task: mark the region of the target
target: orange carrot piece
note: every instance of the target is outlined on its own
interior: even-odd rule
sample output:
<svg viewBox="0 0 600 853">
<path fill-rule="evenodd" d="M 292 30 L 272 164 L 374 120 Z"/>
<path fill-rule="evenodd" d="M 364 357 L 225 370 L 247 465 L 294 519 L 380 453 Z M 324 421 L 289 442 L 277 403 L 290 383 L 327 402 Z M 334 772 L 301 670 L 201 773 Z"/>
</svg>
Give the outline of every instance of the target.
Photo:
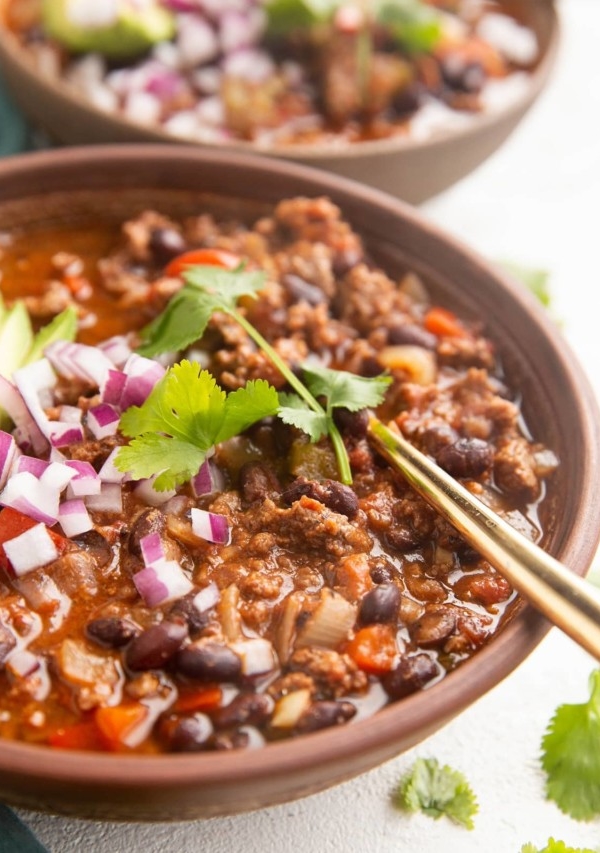
<svg viewBox="0 0 600 853">
<path fill-rule="evenodd" d="M 447 309 L 440 307 L 432 307 L 426 314 L 424 318 L 424 325 L 427 330 L 439 337 L 451 337 L 462 338 L 469 337 L 469 333 L 464 327 L 454 313 Z"/>
<path fill-rule="evenodd" d="M 359 668 L 368 673 L 379 675 L 390 671 L 395 665 L 398 653 L 395 631 L 390 625 L 374 624 L 360 629 L 349 643 L 346 650 Z"/>
<path fill-rule="evenodd" d="M 102 751 L 106 750 L 106 743 L 95 721 L 96 720 L 86 720 L 73 724 L 55 729 L 48 737 L 48 744 L 53 747 L 63 749 L 72 749 L 92 751 Z"/>
<path fill-rule="evenodd" d="M 239 266 L 241 262 L 241 258 L 237 255 L 224 249 L 212 248 L 204 248 L 189 251 L 177 256 L 169 262 L 165 269 L 165 273 L 169 276 L 176 277 L 181 275 L 188 267 L 196 265 L 204 265 L 215 266 L 231 270 Z"/>
<path fill-rule="evenodd" d="M 95 721 L 109 748 L 118 749 L 125 745 L 125 739 L 135 726 L 142 722 L 148 713 L 148 709 L 140 703 L 136 702 L 130 704 L 97 708 L 95 714 Z"/>
<path fill-rule="evenodd" d="M 216 686 L 209 686 L 180 693 L 172 708 L 174 712 L 183 714 L 197 712 L 201 711 L 204 712 L 213 710 L 220 706 L 222 698 L 222 691 L 220 687 Z"/>
</svg>

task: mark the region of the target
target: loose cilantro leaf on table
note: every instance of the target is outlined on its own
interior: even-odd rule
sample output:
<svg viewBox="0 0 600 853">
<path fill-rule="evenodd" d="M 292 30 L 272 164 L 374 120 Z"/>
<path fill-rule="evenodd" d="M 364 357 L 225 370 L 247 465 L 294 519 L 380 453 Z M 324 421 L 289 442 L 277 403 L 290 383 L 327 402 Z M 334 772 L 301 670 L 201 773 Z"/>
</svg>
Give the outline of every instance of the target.
<svg viewBox="0 0 600 853">
<path fill-rule="evenodd" d="M 590 700 L 582 704 L 565 704 L 558 707 L 542 741 L 542 765 L 547 775 L 546 793 L 548 798 L 554 801 L 561 810 L 577 820 L 588 821 L 600 815 L 600 668 L 590 675 Z"/>
<path fill-rule="evenodd" d="M 597 852 L 587 848 L 575 848 L 567 846 L 563 841 L 557 841 L 553 838 L 549 838 L 546 846 L 542 849 L 537 848 L 534 844 L 528 843 L 522 846 L 520 853 L 595 853 Z"/>
<path fill-rule="evenodd" d="M 258 420 L 276 413 L 278 406 L 277 391 L 264 380 L 251 381 L 243 388 L 227 394 L 217 385 L 212 375 L 193 362 L 184 360 L 169 369 L 142 405 L 129 408 L 121 417 L 120 430 L 133 441 L 119 450 L 115 463 L 119 470 L 130 472 L 136 478 L 146 478 L 158 474 L 154 486 L 158 491 L 170 489 L 194 477 L 210 449 L 215 445 L 240 433 Z"/>
<path fill-rule="evenodd" d="M 296 394 L 281 394 L 281 405 L 277 413 L 284 422 L 295 426 L 308 434 L 313 443 L 328 434 L 333 445 L 342 482 L 351 484 L 352 478 L 348 454 L 333 418 L 333 409 L 342 407 L 355 411 L 380 404 L 391 379 L 383 376 L 372 378 L 359 377 L 349 373 L 311 365 L 304 367 L 305 382 L 301 381 L 271 345 L 236 307 L 240 298 L 255 298 L 264 285 L 265 276 L 262 272 L 245 270 L 241 264 L 236 270 L 229 270 L 212 266 L 192 266 L 183 273 L 184 286 L 170 301 L 163 313 L 142 331 L 142 345 L 138 351 L 143 355 L 152 357 L 165 352 L 180 351 L 201 338 L 214 312 L 226 312 L 238 323 L 284 377 Z M 129 420 L 122 420 L 121 430 L 128 426 Z M 325 399 L 325 408 L 318 402 L 317 397 Z M 161 430 L 154 421 L 155 432 Z"/>
<path fill-rule="evenodd" d="M 502 265 L 507 272 L 526 286 L 537 298 L 544 307 L 549 308 L 551 303 L 551 297 L 549 286 L 550 273 L 546 270 L 530 267 L 510 261 L 501 261 Z"/>
<path fill-rule="evenodd" d="M 412 812 L 421 811 L 435 819 L 445 816 L 468 829 L 474 829 L 473 817 L 479 810 L 475 795 L 463 774 L 447 766 L 441 766 L 436 759 L 424 759 L 418 758 L 411 770 L 401 781 L 393 796 L 393 802 L 398 807 Z"/>
</svg>

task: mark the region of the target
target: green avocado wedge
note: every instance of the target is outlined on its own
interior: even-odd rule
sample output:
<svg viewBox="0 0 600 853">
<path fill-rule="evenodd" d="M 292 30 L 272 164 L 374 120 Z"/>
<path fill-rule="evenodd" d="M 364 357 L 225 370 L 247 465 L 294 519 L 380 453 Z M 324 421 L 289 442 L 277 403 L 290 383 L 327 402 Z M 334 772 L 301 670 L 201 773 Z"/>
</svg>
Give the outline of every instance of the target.
<svg viewBox="0 0 600 853">
<path fill-rule="evenodd" d="M 43 26 L 47 34 L 72 53 L 95 52 L 113 59 L 123 59 L 142 54 L 158 42 L 171 39 L 175 33 L 175 19 L 173 14 L 154 0 L 142 4 L 135 4 L 129 0 L 116 0 L 112 3 L 97 4 L 97 0 L 43 0 L 42 13 Z"/>
</svg>

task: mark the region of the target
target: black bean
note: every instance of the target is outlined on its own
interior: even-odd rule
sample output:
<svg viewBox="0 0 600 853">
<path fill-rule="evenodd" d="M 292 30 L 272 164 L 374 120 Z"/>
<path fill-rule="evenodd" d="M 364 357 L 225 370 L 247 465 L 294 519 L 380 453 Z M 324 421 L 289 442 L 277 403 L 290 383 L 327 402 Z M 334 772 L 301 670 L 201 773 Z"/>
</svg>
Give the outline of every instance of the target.
<svg viewBox="0 0 600 853">
<path fill-rule="evenodd" d="M 168 612 L 169 617 L 175 617 L 186 622 L 190 636 L 195 636 L 207 627 L 210 621 L 210 610 L 204 611 L 198 610 L 194 603 L 194 599 L 197 594 L 197 590 L 182 598 L 177 600 L 171 607 Z"/>
<path fill-rule="evenodd" d="M 132 640 L 125 650 L 125 663 L 130 670 L 139 671 L 161 668 L 176 654 L 188 634 L 187 625 L 181 621 L 170 621 L 166 620 L 147 629 L 137 637 Z"/>
<path fill-rule="evenodd" d="M 437 462 L 440 466 L 454 477 L 469 478 L 478 477 L 492 466 L 494 457 L 493 449 L 488 442 L 477 438 L 460 438 L 455 442 L 440 449 L 435 456 Z"/>
<path fill-rule="evenodd" d="M 440 673 L 439 665 L 428 655 L 423 653 L 419 653 L 414 655 L 403 657 L 396 668 L 382 677 L 382 685 L 390 698 L 394 700 L 400 699 L 420 689 Z"/>
<path fill-rule="evenodd" d="M 142 511 L 133 522 L 130 531 L 128 541 L 128 548 L 131 554 L 140 558 L 141 554 L 140 542 L 143 537 L 155 533 L 163 534 L 166 526 L 166 518 L 163 512 L 155 508 Z"/>
<path fill-rule="evenodd" d="M 452 611 L 443 607 L 432 610 L 428 610 L 415 622 L 410 627 L 411 638 L 416 645 L 425 648 L 433 648 L 442 646 L 449 637 L 454 633 L 456 626 L 456 614 Z"/>
<path fill-rule="evenodd" d="M 351 269 L 362 261 L 364 257 L 361 248 L 357 245 L 355 246 L 348 246 L 336 252 L 333 258 L 332 265 L 332 270 L 336 276 L 340 276 L 344 275 Z"/>
<path fill-rule="evenodd" d="M 16 645 L 16 638 L 10 630 L 0 623 L 0 668 Z"/>
<path fill-rule="evenodd" d="M 151 231 L 149 242 L 149 247 L 156 261 L 161 264 L 165 264 L 186 250 L 186 243 L 182 235 L 178 231 L 173 228 L 156 228 Z"/>
<path fill-rule="evenodd" d="M 214 749 L 218 751 L 228 751 L 234 749 L 243 749 L 249 747 L 251 740 L 249 732 L 236 730 L 237 731 L 220 733 L 214 737 L 213 744 Z"/>
<path fill-rule="evenodd" d="M 180 650 L 175 661 L 175 667 L 178 673 L 192 680 L 204 682 L 232 682 L 237 680 L 241 673 L 241 658 L 227 646 L 214 642 L 207 642 L 199 644 L 192 644 Z"/>
<path fill-rule="evenodd" d="M 302 715 L 295 728 L 296 733 L 308 733 L 321 729 L 345 723 L 353 717 L 357 711 L 356 707 L 351 703 L 347 701 L 335 701 L 334 700 L 313 702 L 309 708 Z"/>
<path fill-rule="evenodd" d="M 103 567 L 109 564 L 113 558 L 113 551 L 112 547 L 105 537 L 95 530 L 92 530 L 82 533 L 75 537 L 73 537 L 73 541 L 93 556 L 95 562 L 98 567 Z"/>
<path fill-rule="evenodd" d="M 336 408 L 334 411 L 334 421 L 340 430 L 355 439 L 365 438 L 369 422 L 369 414 L 365 409 L 358 412 L 352 412 L 344 408 Z"/>
<path fill-rule="evenodd" d="M 458 439 L 458 434 L 455 429 L 445 422 L 437 422 L 431 424 L 423 430 L 422 436 L 423 450 L 428 453 L 436 457 L 441 450 L 449 445 L 454 444 Z"/>
<path fill-rule="evenodd" d="M 88 623 L 85 630 L 87 635 L 91 640 L 100 645 L 109 648 L 120 648 L 128 643 L 141 633 L 141 629 L 136 625 L 127 619 L 115 617 L 109 617 L 92 620 Z"/>
<path fill-rule="evenodd" d="M 441 63 L 441 69 L 444 82 L 453 89 L 459 91 L 469 93 L 476 93 L 480 92 L 485 82 L 485 73 L 482 65 L 477 62 L 468 62 L 456 54 L 449 54 Z"/>
<path fill-rule="evenodd" d="M 437 345 L 437 337 L 422 327 L 412 323 L 406 323 L 393 326 L 388 330 L 388 343 L 391 345 L 409 345 L 421 347 L 430 350 L 435 350 Z"/>
<path fill-rule="evenodd" d="M 269 694 L 239 694 L 227 705 L 217 710 L 213 717 L 214 725 L 220 728 L 231 728 L 248 724 L 259 727 L 265 723 L 271 716 L 274 706 L 274 701 Z"/>
<path fill-rule="evenodd" d="M 210 718 L 206 715 L 201 713 L 197 713 L 192 716 L 179 720 L 168 734 L 168 745 L 171 751 L 176 752 L 195 752 L 205 750 L 209 740 L 213 732 L 213 728 Z"/>
<path fill-rule="evenodd" d="M 239 474 L 239 487 L 242 497 L 246 503 L 250 504 L 256 502 L 261 502 L 268 498 L 274 499 L 281 492 L 281 488 L 277 476 L 270 468 L 259 462 L 247 462 L 241 468 Z"/>
<path fill-rule="evenodd" d="M 401 598 L 400 590 L 394 583 L 390 582 L 380 584 L 363 596 L 359 610 L 359 619 L 362 624 L 385 623 L 391 623 L 396 621 L 398 614 Z"/>
<path fill-rule="evenodd" d="M 291 273 L 287 273 L 282 278 L 282 284 L 291 298 L 295 302 L 304 301 L 313 306 L 317 305 L 327 300 L 325 293 L 317 286 L 308 282 L 299 276 Z"/>
<path fill-rule="evenodd" d="M 395 573 L 392 565 L 387 564 L 383 562 L 379 562 L 370 569 L 370 577 L 374 583 L 379 584 L 387 583 L 393 579 Z"/>
<path fill-rule="evenodd" d="M 357 514 L 359 507 L 358 499 L 354 491 L 348 486 L 334 480 L 314 481 L 300 477 L 296 480 L 283 492 L 282 497 L 285 504 L 290 505 L 303 496 L 307 496 L 320 502 L 333 511 L 352 518 Z"/>
</svg>

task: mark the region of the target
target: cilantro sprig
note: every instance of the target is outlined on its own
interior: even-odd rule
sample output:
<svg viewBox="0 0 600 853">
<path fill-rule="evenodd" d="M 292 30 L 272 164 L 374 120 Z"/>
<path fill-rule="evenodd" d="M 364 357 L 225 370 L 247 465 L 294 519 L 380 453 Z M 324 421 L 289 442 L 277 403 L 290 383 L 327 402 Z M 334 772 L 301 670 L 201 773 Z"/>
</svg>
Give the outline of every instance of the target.
<svg viewBox="0 0 600 853">
<path fill-rule="evenodd" d="M 583 704 L 565 704 L 558 707 L 542 740 L 542 765 L 547 775 L 546 791 L 547 797 L 555 802 L 562 811 L 577 820 L 588 821 L 600 815 L 600 669 L 595 669 L 590 676 L 590 699 Z"/>
<path fill-rule="evenodd" d="M 272 346 L 237 307 L 240 298 L 255 298 L 264 285 L 265 275 L 262 271 L 246 270 L 241 266 L 233 271 L 213 266 L 200 265 L 188 268 L 183 274 L 184 286 L 170 301 L 163 313 L 142 331 L 142 344 L 138 351 L 143 355 L 151 357 L 167 352 L 181 351 L 202 337 L 211 318 L 217 312 L 224 312 L 233 318 L 279 371 L 295 393 L 282 394 L 277 413 L 283 421 L 304 431 L 314 443 L 324 436 L 328 436 L 334 448 L 341 482 L 348 484 L 352 482 L 352 475 L 347 451 L 333 417 L 334 409 L 342 407 L 354 411 L 379 405 L 391 380 L 385 376 L 370 378 L 360 377 L 344 371 L 305 365 L 303 369 L 304 383 L 291 369 Z M 121 422 L 121 428 L 128 436 L 129 420 L 125 415 Z M 321 405 L 319 399 L 325 399 L 325 406 Z M 156 437 L 149 441 L 156 446 Z"/>
<path fill-rule="evenodd" d="M 558 841 L 553 838 L 549 838 L 546 846 L 542 849 L 537 848 L 534 844 L 528 843 L 522 846 L 520 853 L 597 853 L 594 851 L 589 848 L 575 848 L 568 846 L 562 841 Z"/>
<path fill-rule="evenodd" d="M 217 385 L 213 376 L 194 362 L 184 360 L 169 369 L 142 405 L 130 407 L 121 417 L 120 428 L 124 435 L 132 438 L 129 444 L 120 448 L 114 461 L 118 469 L 130 473 L 137 479 L 148 478 L 158 474 L 153 485 L 159 491 L 168 490 L 191 479 L 195 475 L 213 446 L 238 434 L 260 419 L 275 414 L 278 407 L 277 391 L 264 380 L 250 381 L 242 388 L 227 394 Z"/>
<path fill-rule="evenodd" d="M 411 812 L 421 811 L 436 820 L 444 815 L 454 822 L 472 830 L 474 826 L 473 816 L 479 811 L 475 795 L 463 774 L 446 765 L 441 766 L 436 758 L 426 759 L 418 758 L 409 772 L 404 776 L 391 798 L 396 807 Z"/>
</svg>

